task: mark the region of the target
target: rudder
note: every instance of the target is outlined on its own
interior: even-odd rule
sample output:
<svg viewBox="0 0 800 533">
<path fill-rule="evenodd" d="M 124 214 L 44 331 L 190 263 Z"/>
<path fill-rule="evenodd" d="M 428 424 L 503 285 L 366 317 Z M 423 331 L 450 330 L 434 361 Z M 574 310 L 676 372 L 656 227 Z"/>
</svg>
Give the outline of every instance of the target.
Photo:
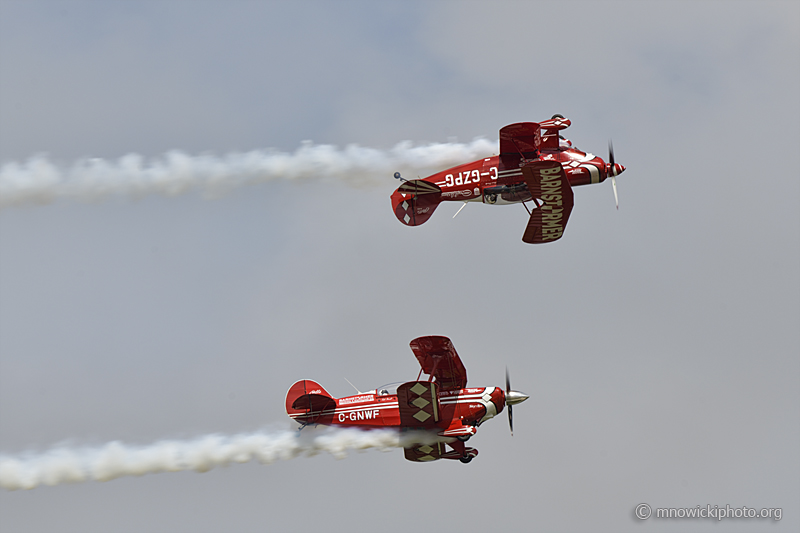
<svg viewBox="0 0 800 533">
<path fill-rule="evenodd" d="M 398 220 L 405 225 L 412 226 L 421 225 L 429 219 L 440 202 L 442 191 L 436 184 L 423 180 L 410 180 L 403 183 L 391 196 L 393 210 Z"/>
<path fill-rule="evenodd" d="M 302 424 L 323 423 L 325 418 L 332 417 L 336 404 L 331 395 L 319 384 L 311 380 L 299 380 L 291 386 L 286 395 L 286 412 L 293 419 Z"/>
</svg>

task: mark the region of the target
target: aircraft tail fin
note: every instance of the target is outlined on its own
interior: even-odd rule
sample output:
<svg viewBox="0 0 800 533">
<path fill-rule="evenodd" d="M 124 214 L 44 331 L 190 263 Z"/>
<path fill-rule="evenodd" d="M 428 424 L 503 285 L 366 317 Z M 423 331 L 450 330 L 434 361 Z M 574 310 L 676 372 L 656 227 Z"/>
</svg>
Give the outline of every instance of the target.
<svg viewBox="0 0 800 533">
<path fill-rule="evenodd" d="M 405 225 L 412 226 L 421 225 L 429 219 L 441 200 L 442 189 L 434 183 L 419 179 L 405 181 L 391 196 L 393 210 L 398 220 Z"/>
<path fill-rule="evenodd" d="M 540 127 L 545 132 L 542 134 L 541 149 L 548 150 L 558 150 L 560 145 L 559 136 L 559 131 L 565 129 L 571 125 L 571 121 L 559 115 L 554 115 L 552 119 L 539 123 Z"/>
<path fill-rule="evenodd" d="M 336 404 L 332 396 L 319 384 L 311 380 L 300 380 L 293 384 L 287 392 L 286 399 L 286 411 L 288 415 L 299 423 L 304 424 L 320 423 L 327 417 L 332 417 Z"/>
</svg>

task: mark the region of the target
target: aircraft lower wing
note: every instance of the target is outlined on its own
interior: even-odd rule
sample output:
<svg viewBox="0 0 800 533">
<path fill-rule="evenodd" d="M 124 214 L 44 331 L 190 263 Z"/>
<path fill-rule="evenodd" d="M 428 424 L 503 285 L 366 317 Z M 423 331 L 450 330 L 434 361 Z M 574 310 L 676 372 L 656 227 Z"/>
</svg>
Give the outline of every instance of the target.
<svg viewBox="0 0 800 533">
<path fill-rule="evenodd" d="M 523 176 L 533 198 L 544 204 L 533 210 L 522 238 L 525 243 L 536 244 L 556 241 L 562 236 L 573 206 L 573 192 L 565 172 L 561 164 L 556 161 L 535 161 L 522 167 Z"/>
<path fill-rule="evenodd" d="M 404 448 L 405 458 L 410 461 L 419 462 L 428 462 L 440 459 L 446 459 L 459 460 L 466 456 L 471 459 L 478 455 L 478 450 L 470 447 L 465 447 L 461 442 L 455 441 L 460 445 L 458 450 L 453 450 L 447 451 L 447 446 L 443 443 L 439 443 L 415 445 L 411 447 Z M 463 462 L 470 462 L 468 460 Z"/>
<path fill-rule="evenodd" d="M 427 462 L 436 460 L 441 458 L 443 454 L 447 453 L 446 446 L 444 443 L 434 443 L 430 444 L 420 444 L 405 448 L 404 449 L 405 459 L 416 462 Z"/>
</svg>

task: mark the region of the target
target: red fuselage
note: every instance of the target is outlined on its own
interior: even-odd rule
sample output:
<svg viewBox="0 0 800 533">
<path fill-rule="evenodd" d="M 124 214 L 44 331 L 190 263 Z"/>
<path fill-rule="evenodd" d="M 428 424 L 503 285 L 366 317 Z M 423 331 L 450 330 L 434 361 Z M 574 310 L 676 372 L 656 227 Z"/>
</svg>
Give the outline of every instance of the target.
<svg viewBox="0 0 800 533">
<path fill-rule="evenodd" d="M 487 158 L 451 168 L 424 178 L 424 180 L 435 184 L 442 189 L 441 201 L 479 202 L 498 205 L 516 203 L 532 199 L 521 173 L 518 169 L 502 170 L 499 155 Z M 575 148 L 561 148 L 542 151 L 539 159 L 546 161 L 558 161 L 563 165 L 571 186 L 601 183 L 608 177 L 608 165 L 599 157 L 592 154 L 583 152 Z M 499 180 L 506 185 L 498 184 L 498 178 L 507 178 Z M 518 190 L 514 191 L 516 185 Z"/>
<path fill-rule="evenodd" d="M 413 427 L 401 421 L 401 417 L 397 394 L 381 394 L 377 391 L 370 391 L 365 393 L 337 399 L 326 409 L 309 417 L 302 411 L 289 413 L 290 417 L 301 423 L 311 423 L 336 426 L 345 426 L 371 428 L 394 428 Z M 470 435 L 474 433 L 474 427 L 502 412 L 505 405 L 505 395 L 502 389 L 497 387 L 486 387 L 438 391 L 437 414 L 438 421 L 434 426 L 444 435 Z M 431 427 L 431 425 L 419 423 L 419 427 Z"/>
</svg>

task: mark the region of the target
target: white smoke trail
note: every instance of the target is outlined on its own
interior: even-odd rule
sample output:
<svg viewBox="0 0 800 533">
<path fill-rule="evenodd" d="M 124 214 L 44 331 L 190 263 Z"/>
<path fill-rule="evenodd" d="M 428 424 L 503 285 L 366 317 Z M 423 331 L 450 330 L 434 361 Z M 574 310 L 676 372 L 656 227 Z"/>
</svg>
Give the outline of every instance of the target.
<svg viewBox="0 0 800 533">
<path fill-rule="evenodd" d="M 146 446 L 133 446 L 114 441 L 97 448 L 55 448 L 38 455 L 27 454 L 20 457 L 0 456 L 0 487 L 8 490 L 31 489 L 41 485 L 53 485 L 91 481 L 108 481 L 119 477 L 192 470 L 204 473 L 213 468 L 254 460 L 267 465 L 279 460 L 288 460 L 302 455 L 311 456 L 326 451 L 338 459 L 346 457 L 348 451 L 372 449 L 387 450 L 417 443 L 433 443 L 440 439 L 434 433 L 418 431 L 403 433 L 389 429 L 369 430 L 334 428 L 314 429 L 301 431 L 260 432 L 227 436 L 215 434 L 184 441 L 172 440 L 159 442 Z"/>
<path fill-rule="evenodd" d="M 199 191 L 212 196 L 239 186 L 273 180 L 332 179 L 360 185 L 391 177 L 396 170 L 415 176 L 417 172 L 441 170 L 450 166 L 490 155 L 497 150 L 497 143 L 481 138 L 469 143 L 445 143 L 414 146 L 408 141 L 400 143 L 388 151 L 351 145 L 342 149 L 329 145 L 317 145 L 307 142 L 293 153 L 273 151 L 257 151 L 219 156 L 207 155 L 191 156 L 174 150 L 160 158 L 148 161 L 138 154 L 126 155 L 115 161 L 93 158 L 82 159 L 67 167 L 62 167 L 39 155 L 22 163 L 10 162 L 0 166 L 0 207 L 47 203 L 59 199 L 95 200 L 114 195 L 179 194 L 191 191 Z"/>
</svg>

